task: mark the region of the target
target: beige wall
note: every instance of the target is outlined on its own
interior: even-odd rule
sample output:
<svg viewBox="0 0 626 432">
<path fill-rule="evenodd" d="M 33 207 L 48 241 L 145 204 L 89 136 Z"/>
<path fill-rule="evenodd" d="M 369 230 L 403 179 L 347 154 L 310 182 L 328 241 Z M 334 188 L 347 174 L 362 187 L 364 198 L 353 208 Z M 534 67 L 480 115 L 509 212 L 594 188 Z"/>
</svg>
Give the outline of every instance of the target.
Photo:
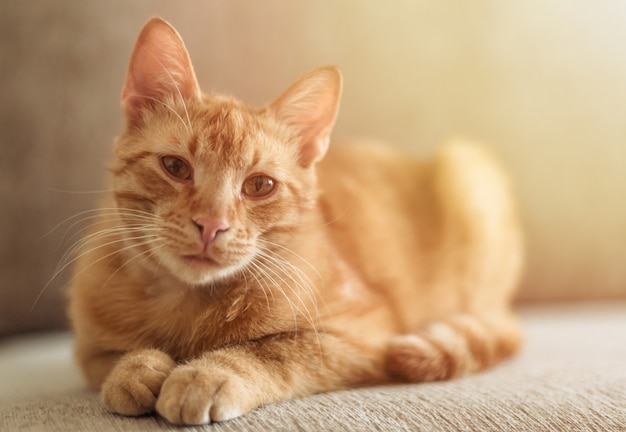
<svg viewBox="0 0 626 432">
<path fill-rule="evenodd" d="M 109 1 L 13 1 L 0 4 L 1 139 L 0 180 L 3 285 L 0 298 L 7 327 L 9 305 L 19 312 L 15 322 L 49 320 L 42 311 L 25 314 L 57 264 L 62 231 L 43 238 L 42 234 L 71 214 L 90 207 L 93 195 L 61 193 L 56 190 L 90 190 L 102 188 L 102 167 L 108 156 L 110 139 L 120 126 L 118 99 L 133 42 L 144 20 L 156 13 L 173 22 L 187 42 L 203 88 L 234 93 L 257 105 L 267 101 L 302 73 L 323 64 L 339 64 L 345 73 L 345 90 L 336 137 L 376 137 L 423 155 L 448 136 L 460 135 L 486 142 L 509 168 L 516 183 L 528 236 L 529 260 L 521 299 L 626 296 L 626 21 L 626 4 L 617 0 L 604 2 L 540 0 L 519 2 L 489 1 L 379 1 L 375 0 L 271 1 Z M 63 275 L 51 283 L 41 300 L 56 305 L 54 318 L 62 311 L 58 296 L 64 281 Z"/>
</svg>

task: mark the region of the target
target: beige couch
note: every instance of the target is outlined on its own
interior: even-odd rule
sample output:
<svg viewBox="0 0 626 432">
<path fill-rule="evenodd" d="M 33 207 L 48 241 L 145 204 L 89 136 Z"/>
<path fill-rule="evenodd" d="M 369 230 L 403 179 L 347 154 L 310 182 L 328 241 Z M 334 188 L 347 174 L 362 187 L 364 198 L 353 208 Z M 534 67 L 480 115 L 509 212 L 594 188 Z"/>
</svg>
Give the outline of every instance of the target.
<svg viewBox="0 0 626 432">
<path fill-rule="evenodd" d="M 129 56 L 139 29 L 152 14 L 162 15 L 179 29 L 188 45 L 202 87 L 235 94 L 257 105 L 266 102 L 302 73 L 324 64 L 339 64 L 345 73 L 345 89 L 335 137 L 377 137 L 421 155 L 452 134 L 483 140 L 508 168 L 516 185 L 528 241 L 528 267 L 517 301 L 526 327 L 526 345 L 518 357 L 486 373 L 451 382 L 366 389 L 320 395 L 261 408 L 238 420 L 195 430 L 626 430 L 626 239 L 623 232 L 626 219 L 626 131 L 624 121 L 626 94 L 626 55 L 624 50 L 626 11 L 619 1 L 602 2 L 546 0 L 540 2 L 442 1 L 381 2 L 377 0 L 314 1 L 269 0 L 261 2 L 204 0 L 150 1 L 0 1 L 0 430 L 178 430 L 156 417 L 126 418 L 104 413 L 96 395 L 88 393 L 71 359 L 71 335 L 66 332 L 64 289 L 68 272 L 54 270 L 81 225 L 69 218 L 92 207 L 103 187 L 111 139 L 120 128 L 119 97 Z"/>
<path fill-rule="evenodd" d="M 625 431 L 626 425 L 626 302 L 561 306 L 563 305 L 525 307 L 521 309 L 525 325 L 527 344 L 518 357 L 490 371 L 451 382 L 388 386 L 322 394 L 259 408 L 242 417 L 220 424 L 189 428 L 189 430 L 226 431 L 260 430 L 265 431 L 598 431 Z M 155 416 L 129 418 L 106 413 L 96 394 L 84 390 L 81 378 L 71 362 L 71 334 L 54 333 L 10 339 L 0 345 L 0 431 L 119 431 L 188 430 L 170 424 Z"/>
</svg>

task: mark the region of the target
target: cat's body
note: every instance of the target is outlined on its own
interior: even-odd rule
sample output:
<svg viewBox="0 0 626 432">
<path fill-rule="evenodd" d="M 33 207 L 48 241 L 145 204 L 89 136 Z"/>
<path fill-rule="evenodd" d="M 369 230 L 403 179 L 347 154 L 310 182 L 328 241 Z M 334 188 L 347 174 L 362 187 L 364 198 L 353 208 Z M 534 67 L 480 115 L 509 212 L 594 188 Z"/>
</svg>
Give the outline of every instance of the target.
<svg viewBox="0 0 626 432">
<path fill-rule="evenodd" d="M 131 416 L 155 410 L 172 422 L 192 424 L 229 419 L 260 405 L 312 393 L 400 379 L 415 382 L 449 378 L 487 368 L 513 353 L 519 345 L 519 330 L 509 308 L 521 265 L 521 241 L 508 187 L 502 173 L 479 148 L 460 143 L 446 144 L 431 161 L 419 161 L 384 147 L 364 143 L 336 144 L 326 153 L 340 93 L 340 77 L 335 68 L 320 69 L 301 79 L 269 106 L 257 111 L 233 99 L 201 95 L 181 40 L 172 28 L 156 18 L 147 24 L 135 48 L 122 100 L 128 125 L 116 141 L 112 192 L 83 247 L 70 291 L 71 315 L 77 338 L 76 355 L 92 387 L 101 388 L 104 402 L 110 410 Z"/>
</svg>

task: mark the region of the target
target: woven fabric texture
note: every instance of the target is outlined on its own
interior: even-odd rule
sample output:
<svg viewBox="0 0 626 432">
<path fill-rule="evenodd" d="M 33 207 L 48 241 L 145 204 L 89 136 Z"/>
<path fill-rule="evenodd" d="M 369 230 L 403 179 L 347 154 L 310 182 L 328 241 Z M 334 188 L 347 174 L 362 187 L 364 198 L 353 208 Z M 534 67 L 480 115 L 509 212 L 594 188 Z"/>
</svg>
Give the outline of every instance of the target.
<svg viewBox="0 0 626 432">
<path fill-rule="evenodd" d="M 75 376 L 67 376 L 68 389 L 44 389 L 29 381 L 45 372 L 45 365 L 20 359 L 24 370 L 16 370 L 13 364 L 10 380 L 6 371 L 1 371 L 3 357 L 10 355 L 0 346 L 0 370 L 8 386 L 0 392 L 0 431 L 15 431 L 136 431 L 240 431 L 249 430 L 272 431 L 486 431 L 626 431 L 626 303 L 610 305 L 556 306 L 527 309 L 523 311 L 527 342 L 523 351 L 515 359 L 484 373 L 449 382 L 378 387 L 322 394 L 262 407 L 229 422 L 192 428 L 176 427 L 155 416 L 130 418 L 109 414 L 102 407 L 97 395 L 76 387 Z M 63 336 L 55 342 L 65 350 L 70 350 L 71 336 Z M 35 344 L 50 350 L 40 339 Z M 32 386 L 30 393 L 17 389 Z M 54 386 L 63 381 L 63 376 L 56 378 Z M 28 356 L 36 356 L 36 347 L 31 351 Z M 58 366 L 52 370 L 62 373 Z M 8 393 L 20 394 L 13 398 Z"/>
</svg>

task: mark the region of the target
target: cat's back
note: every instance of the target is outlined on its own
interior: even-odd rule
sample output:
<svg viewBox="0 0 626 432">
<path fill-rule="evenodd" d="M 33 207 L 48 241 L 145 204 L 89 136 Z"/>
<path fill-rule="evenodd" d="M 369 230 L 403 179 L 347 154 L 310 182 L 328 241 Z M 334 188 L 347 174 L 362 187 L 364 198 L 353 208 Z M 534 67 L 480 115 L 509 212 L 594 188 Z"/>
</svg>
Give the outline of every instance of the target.
<svg viewBox="0 0 626 432">
<path fill-rule="evenodd" d="M 392 200 L 413 189 L 421 176 L 425 164 L 417 158 L 407 154 L 393 147 L 380 142 L 363 140 L 333 143 L 326 156 L 317 166 L 318 183 L 322 194 L 323 201 L 334 202 L 345 202 L 347 193 L 354 198 L 359 199 L 369 197 L 376 199 L 385 199 Z"/>
<path fill-rule="evenodd" d="M 412 309 L 399 315 L 418 317 L 423 320 L 471 307 L 462 303 L 462 298 L 471 298 L 472 302 L 483 303 L 483 299 L 494 299 L 497 303 L 509 296 L 519 272 L 521 251 L 519 232 L 506 176 L 495 161 L 482 147 L 460 141 L 444 144 L 431 158 L 421 159 L 389 146 L 365 142 L 339 143 L 331 148 L 325 160 L 319 164 L 320 205 L 332 240 L 342 256 L 370 287 L 385 294 L 401 310 L 404 304 L 413 304 Z M 486 285 L 488 280 L 498 280 L 499 292 L 495 296 Z M 481 270 L 464 274 L 463 268 Z M 501 280 L 501 272 L 507 273 L 506 281 Z M 472 294 L 459 292 L 471 288 Z M 407 327 L 418 324 L 407 321 Z"/>
<path fill-rule="evenodd" d="M 358 237 L 370 244 L 384 245 L 395 232 L 411 229 L 414 214 L 424 208 L 422 200 L 427 198 L 417 191 L 425 173 L 426 165 L 416 158 L 405 154 L 392 147 L 380 143 L 363 141 L 337 143 L 332 146 L 325 158 L 318 166 L 317 174 L 320 191 L 320 204 L 330 231 L 334 234 L 337 240 L 352 242 Z M 372 230 L 373 226 L 379 229 Z"/>
<path fill-rule="evenodd" d="M 415 286 L 421 275 L 416 272 L 412 274 L 406 272 L 416 268 L 415 263 L 424 260 L 431 245 L 436 243 L 437 229 L 432 195 L 429 191 L 429 163 L 384 144 L 358 141 L 333 143 L 326 157 L 318 166 L 319 201 L 326 229 L 342 257 L 362 279 L 365 284 L 378 291 L 387 292 L 389 286 L 393 286 L 396 293 L 415 290 Z"/>
</svg>

